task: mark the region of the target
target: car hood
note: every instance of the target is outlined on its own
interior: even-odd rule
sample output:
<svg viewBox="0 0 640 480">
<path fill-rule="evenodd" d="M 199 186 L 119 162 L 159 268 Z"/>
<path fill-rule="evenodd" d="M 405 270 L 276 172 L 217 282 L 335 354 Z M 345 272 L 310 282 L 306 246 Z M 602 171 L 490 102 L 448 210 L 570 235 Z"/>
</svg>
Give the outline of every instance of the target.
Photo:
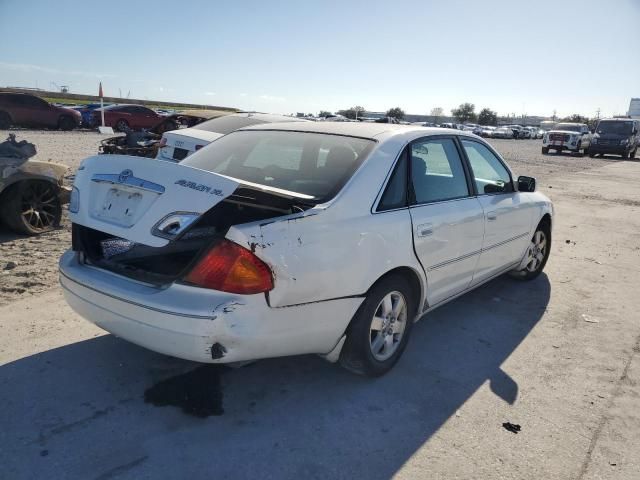
<svg viewBox="0 0 640 480">
<path fill-rule="evenodd" d="M 600 139 L 615 140 L 622 140 L 627 139 L 631 137 L 631 133 L 625 134 L 610 133 L 606 133 L 600 134 L 601 133 L 596 133 L 595 135 L 594 133 L 594 138 Z"/>
<path fill-rule="evenodd" d="M 567 134 L 574 135 L 578 135 L 581 133 L 577 132 L 568 130 L 551 130 L 546 133 L 550 134 L 554 133 Z"/>
</svg>

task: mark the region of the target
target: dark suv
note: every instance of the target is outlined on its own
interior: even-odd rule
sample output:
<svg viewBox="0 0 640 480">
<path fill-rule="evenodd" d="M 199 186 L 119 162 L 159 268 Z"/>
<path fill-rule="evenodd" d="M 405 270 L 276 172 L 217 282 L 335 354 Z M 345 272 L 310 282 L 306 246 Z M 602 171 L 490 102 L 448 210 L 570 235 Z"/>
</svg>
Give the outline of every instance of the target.
<svg viewBox="0 0 640 480">
<path fill-rule="evenodd" d="M 0 129 L 7 129 L 12 126 L 43 128 L 57 128 L 63 130 L 71 130 L 81 124 L 81 114 L 74 110 L 67 108 L 55 106 L 34 95 L 19 93 L 0 92 Z"/>
<path fill-rule="evenodd" d="M 637 150 L 640 143 L 640 120 L 636 120 L 629 118 L 614 118 L 600 120 L 591 141 L 589 150 L 589 154 L 592 158 L 597 154 L 610 154 L 621 155 L 623 159 L 632 158 L 636 156 Z"/>
</svg>

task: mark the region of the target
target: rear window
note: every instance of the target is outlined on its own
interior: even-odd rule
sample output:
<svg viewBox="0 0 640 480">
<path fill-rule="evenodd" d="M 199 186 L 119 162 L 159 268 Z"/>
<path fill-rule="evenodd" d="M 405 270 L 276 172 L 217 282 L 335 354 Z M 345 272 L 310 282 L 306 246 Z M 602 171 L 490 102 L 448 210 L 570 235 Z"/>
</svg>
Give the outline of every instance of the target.
<svg viewBox="0 0 640 480">
<path fill-rule="evenodd" d="M 234 132 L 213 142 L 207 147 L 190 156 L 181 163 L 193 167 L 251 182 L 313 196 L 318 203 L 328 200 L 338 192 L 366 157 L 376 143 L 371 140 L 342 136 L 302 132 L 291 132 L 255 130 Z"/>
<path fill-rule="evenodd" d="M 216 118 L 199 124 L 193 128 L 226 135 L 227 134 L 248 126 L 267 123 L 257 118 L 248 116 L 246 117 L 234 116 L 230 115 Z"/>
</svg>

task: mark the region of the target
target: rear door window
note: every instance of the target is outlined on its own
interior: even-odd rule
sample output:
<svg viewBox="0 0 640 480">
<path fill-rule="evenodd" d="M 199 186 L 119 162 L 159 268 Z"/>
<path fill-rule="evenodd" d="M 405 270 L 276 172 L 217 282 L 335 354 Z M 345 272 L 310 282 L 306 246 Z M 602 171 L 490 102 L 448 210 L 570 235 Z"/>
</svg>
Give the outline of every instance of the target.
<svg viewBox="0 0 640 480">
<path fill-rule="evenodd" d="M 446 138 L 431 139 L 427 138 L 412 143 L 410 149 L 411 180 L 416 203 L 418 204 L 449 200 L 469 196 L 469 191 L 461 159 L 453 139 Z"/>
</svg>

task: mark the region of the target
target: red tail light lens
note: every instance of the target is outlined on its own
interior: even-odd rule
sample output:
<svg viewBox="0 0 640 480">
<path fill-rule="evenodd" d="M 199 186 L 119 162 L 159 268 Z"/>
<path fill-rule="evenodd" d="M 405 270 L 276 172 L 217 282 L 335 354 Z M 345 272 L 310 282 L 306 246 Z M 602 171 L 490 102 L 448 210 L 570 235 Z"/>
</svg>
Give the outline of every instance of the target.
<svg viewBox="0 0 640 480">
<path fill-rule="evenodd" d="M 273 280 L 269 267 L 250 251 L 230 241 L 223 240 L 208 252 L 187 275 L 184 280 L 197 286 L 231 293 L 244 294 L 255 294 L 269 291 L 273 289 Z"/>
</svg>

